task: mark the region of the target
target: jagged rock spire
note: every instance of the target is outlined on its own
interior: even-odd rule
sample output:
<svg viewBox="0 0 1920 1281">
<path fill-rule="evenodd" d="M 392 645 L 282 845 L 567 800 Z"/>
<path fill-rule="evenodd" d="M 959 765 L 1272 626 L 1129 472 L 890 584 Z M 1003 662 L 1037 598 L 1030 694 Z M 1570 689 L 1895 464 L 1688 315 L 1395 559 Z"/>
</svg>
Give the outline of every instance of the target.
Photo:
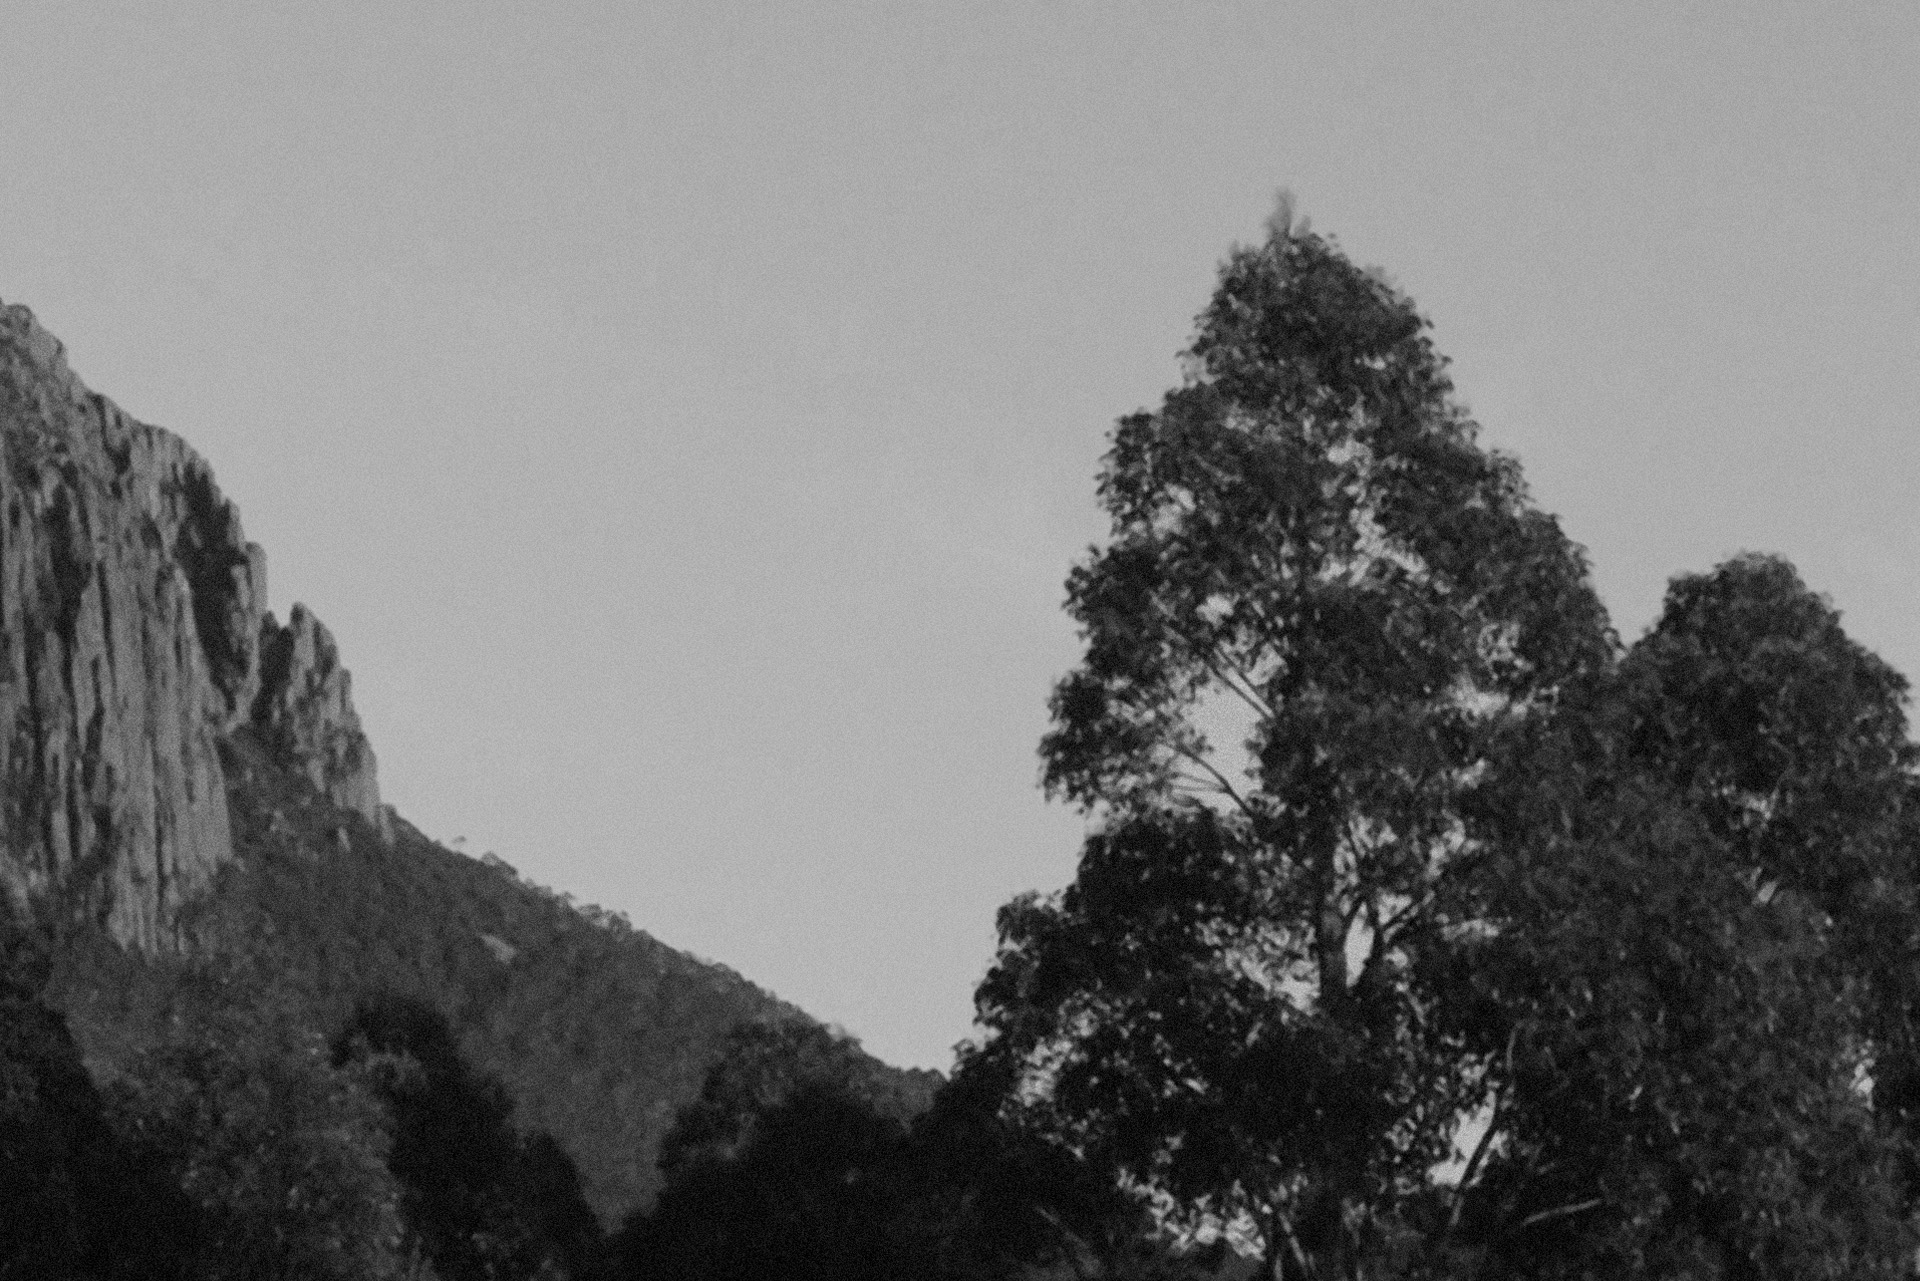
<svg viewBox="0 0 1920 1281">
<path fill-rule="evenodd" d="M 283 628 L 269 612 L 261 618 L 259 643 L 262 677 L 251 717 L 264 743 L 284 764 L 300 772 L 334 803 L 364 816 L 386 840 L 391 836 L 378 791 L 375 756 L 351 702 L 351 676 L 341 664 L 332 633 L 303 605 L 295 603 Z"/>
</svg>

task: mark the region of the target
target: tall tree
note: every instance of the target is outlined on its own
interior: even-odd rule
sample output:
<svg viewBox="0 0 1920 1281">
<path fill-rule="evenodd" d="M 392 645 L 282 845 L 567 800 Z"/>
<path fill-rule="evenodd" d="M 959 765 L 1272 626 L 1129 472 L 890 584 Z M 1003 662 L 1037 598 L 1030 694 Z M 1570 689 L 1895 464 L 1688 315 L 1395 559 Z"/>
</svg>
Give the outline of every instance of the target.
<svg viewBox="0 0 1920 1281">
<path fill-rule="evenodd" d="M 1071 573 L 1067 605 L 1085 637 L 1085 658 L 1057 687 L 1042 753 L 1046 788 L 1084 808 L 1095 822 L 1076 882 L 1057 897 L 1022 899 L 1001 913 L 1001 953 L 977 997 L 989 1055 L 1012 1067 L 1014 1104 L 1179 1216 L 1250 1223 L 1276 1276 L 1344 1275 L 1356 1267 L 1386 1208 L 1425 1185 L 1478 1078 L 1429 1032 L 1408 976 L 1421 939 L 1447 929 L 1448 886 L 1474 861 L 1459 812 L 1505 734 L 1552 704 L 1565 684 L 1610 662 L 1614 646 L 1578 550 L 1527 499 L 1515 464 L 1480 447 L 1412 302 L 1325 239 L 1293 227 L 1284 209 L 1263 244 L 1232 252 L 1188 354 L 1190 377 L 1155 410 L 1120 420 L 1099 481 L 1112 536 Z"/>
<path fill-rule="evenodd" d="M 1476 826 L 1489 845 L 1473 928 L 1430 950 L 1419 965 L 1434 1016 L 1482 1066 L 1491 1104 L 1479 1118 L 1478 1145 L 1429 1229 L 1425 1259 L 1459 1274 L 1525 1277 L 1656 1276 L 1680 1279 L 1902 1276 L 1907 1252 L 1893 1177 L 1897 1147 L 1875 1123 L 1859 1087 L 1861 1023 L 1833 960 L 1830 918 L 1805 897 L 1758 877 L 1683 794 L 1620 761 L 1536 740 L 1526 758 L 1535 772 L 1522 794 Z"/>
<path fill-rule="evenodd" d="M 1661 618 L 1628 654 L 1621 668 L 1629 751 L 1638 766 L 1680 791 L 1744 868 L 1809 898 L 1844 928 L 1879 881 L 1908 878 L 1897 831 L 1917 757 L 1907 735 L 1905 678 L 1845 634 L 1838 613 L 1781 558 L 1748 554 L 1733 559 L 1707 573 L 1674 579 Z"/>
<path fill-rule="evenodd" d="M 1435 1008 L 1484 1054 L 1497 1102 L 1456 1206 L 1470 1209 L 1468 1232 L 1518 1274 L 1553 1275 L 1579 1267 L 1691 1276 L 1868 1276 L 1898 1273 L 1906 1245 L 1895 1168 L 1911 1165 L 1910 1111 L 1914 981 L 1913 750 L 1906 738 L 1903 678 L 1844 634 L 1836 612 L 1779 559 L 1749 555 L 1672 583 L 1663 615 L 1620 666 L 1516 750 L 1527 768 L 1499 771 L 1504 786 L 1482 790 L 1473 830 L 1489 851 L 1479 882 L 1478 928 L 1427 958 L 1432 973 L 1451 966 L 1460 987 L 1436 986 Z"/>
</svg>

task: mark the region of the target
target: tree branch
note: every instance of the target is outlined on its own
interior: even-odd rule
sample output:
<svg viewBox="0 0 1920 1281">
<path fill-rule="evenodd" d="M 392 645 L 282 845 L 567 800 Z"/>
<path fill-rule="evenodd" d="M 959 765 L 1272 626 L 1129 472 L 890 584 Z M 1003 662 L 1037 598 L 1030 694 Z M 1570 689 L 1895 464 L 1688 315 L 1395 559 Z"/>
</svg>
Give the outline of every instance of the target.
<svg viewBox="0 0 1920 1281">
<path fill-rule="evenodd" d="M 1226 659 L 1215 644 L 1211 654 L 1201 657 L 1200 662 L 1214 678 L 1243 701 L 1257 715 L 1270 719 L 1275 716 L 1274 710 L 1266 700 L 1255 692 L 1254 684 L 1244 668 Z"/>
<path fill-rule="evenodd" d="M 1269 1235 L 1268 1264 L 1278 1263 L 1279 1259 L 1274 1247 L 1276 1243 L 1284 1245 L 1287 1252 L 1298 1265 L 1302 1276 L 1308 1278 L 1314 1277 L 1315 1270 L 1299 1241 L 1284 1210 L 1277 1203 L 1269 1209 Z M 1278 1271 L 1269 1267 L 1278 1277 Z"/>
<path fill-rule="evenodd" d="M 1522 1220 L 1515 1230 L 1521 1230 L 1544 1223 L 1592 1210 L 1604 1204 L 1604 1198 L 1596 1197 L 1586 1201 L 1565 1205 L 1552 1209 L 1537 1212 Z"/>
<path fill-rule="evenodd" d="M 1225 776 L 1201 755 L 1188 747 L 1176 745 L 1173 750 L 1179 755 L 1205 771 L 1211 778 L 1216 789 L 1231 799 L 1238 808 L 1250 819 L 1257 821 L 1259 816 Z"/>
<path fill-rule="evenodd" d="M 1443 1243 L 1451 1239 L 1456 1231 L 1463 1215 L 1467 1197 L 1478 1176 L 1481 1167 L 1498 1132 L 1506 1102 L 1512 1075 L 1513 1056 L 1519 1030 L 1517 1023 L 1510 1033 L 1504 1055 L 1508 1074 L 1496 1088 L 1493 1109 L 1486 1128 L 1476 1146 L 1457 1186 L 1447 1226 L 1442 1236 Z"/>
</svg>

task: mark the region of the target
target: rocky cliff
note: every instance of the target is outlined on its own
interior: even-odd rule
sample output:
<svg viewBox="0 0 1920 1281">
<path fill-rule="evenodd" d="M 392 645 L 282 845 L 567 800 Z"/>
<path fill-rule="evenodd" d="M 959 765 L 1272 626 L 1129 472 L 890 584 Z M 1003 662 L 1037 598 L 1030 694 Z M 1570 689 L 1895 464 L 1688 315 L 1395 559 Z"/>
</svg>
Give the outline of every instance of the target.
<svg viewBox="0 0 1920 1281">
<path fill-rule="evenodd" d="M 178 911 L 232 854 L 227 794 L 217 747 L 221 737 L 257 716 L 272 747 L 339 802 L 377 820 L 380 813 L 372 764 L 331 639 L 303 609 L 282 630 L 265 613 L 265 561 L 201 458 L 179 436 L 135 420 L 84 386 L 68 367 L 63 348 L 23 307 L 0 305 L 0 887 L 18 907 L 77 912 L 100 921 L 123 944 L 154 952 L 174 946 Z"/>
<path fill-rule="evenodd" d="M 94 927 L 62 931 L 48 989 L 98 1071 L 114 1075 L 175 1034 L 185 994 L 198 989 L 207 960 L 236 977 L 224 999 L 260 1001 L 264 1017 L 330 1034 L 369 991 L 415 993 L 456 1016 L 465 1052 L 503 1082 L 522 1125 L 552 1133 L 579 1165 L 587 1198 L 609 1226 L 651 1197 L 659 1182 L 654 1157 L 679 1108 L 692 1100 L 735 1023 L 804 1017 L 734 973 L 677 952 L 614 917 L 530 885 L 497 861 L 478 861 L 438 846 L 380 805 L 374 762 L 335 639 L 310 611 L 295 604 L 283 624 L 266 611 L 265 562 L 203 460 L 174 434 L 135 421 L 75 379 L 60 347 L 23 308 L 0 305 L 0 892 L 36 912 L 76 913 Z M 901 1096 L 925 1102 L 932 1080 L 901 1074 Z"/>
<path fill-rule="evenodd" d="M 389 842 L 393 831 L 379 798 L 374 754 L 351 702 L 351 676 L 341 664 L 332 633 L 302 605 L 295 604 L 284 628 L 269 613 L 261 617 L 259 639 L 261 679 L 251 718 L 264 744 L 280 761 L 305 776 L 316 789 L 336 805 L 361 814 Z"/>
</svg>

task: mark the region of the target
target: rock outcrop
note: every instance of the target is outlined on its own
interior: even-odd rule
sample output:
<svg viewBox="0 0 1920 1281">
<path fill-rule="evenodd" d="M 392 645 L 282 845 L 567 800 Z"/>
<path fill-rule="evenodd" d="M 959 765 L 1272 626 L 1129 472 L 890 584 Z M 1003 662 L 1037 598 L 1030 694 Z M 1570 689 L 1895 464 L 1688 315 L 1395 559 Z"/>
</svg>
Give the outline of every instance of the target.
<svg viewBox="0 0 1920 1281">
<path fill-rule="evenodd" d="M 264 744 L 283 764 L 306 776 L 312 785 L 336 805 L 363 815 L 388 842 L 392 836 L 378 793 L 375 756 L 352 705 L 350 674 L 340 663 L 337 647 L 329 631 L 303 605 L 295 604 L 284 628 L 268 613 L 260 622 L 261 680 L 251 719 Z"/>
<path fill-rule="evenodd" d="M 281 684 L 261 698 L 265 561 L 201 458 L 179 436 L 137 421 L 85 387 L 68 367 L 62 346 L 22 307 L 0 305 L 0 889 L 20 908 L 51 902 L 101 921 L 118 941 L 150 952 L 175 946 L 177 914 L 233 852 L 218 740 L 262 711 L 305 773 L 340 803 L 379 818 L 372 766 L 331 640 L 304 611 L 296 611 L 291 650 L 313 656 L 273 671 L 300 672 L 298 691 Z M 301 752 L 320 751 L 319 776 Z"/>
</svg>

